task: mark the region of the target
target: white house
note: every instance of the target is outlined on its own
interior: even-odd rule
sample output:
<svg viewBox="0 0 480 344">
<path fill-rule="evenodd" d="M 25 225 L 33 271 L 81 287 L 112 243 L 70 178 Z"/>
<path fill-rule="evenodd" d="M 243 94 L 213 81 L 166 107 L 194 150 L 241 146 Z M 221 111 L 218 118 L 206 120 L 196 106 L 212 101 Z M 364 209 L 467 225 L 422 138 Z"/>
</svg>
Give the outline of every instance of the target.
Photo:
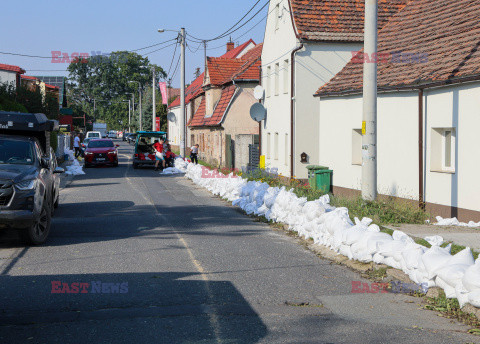
<svg viewBox="0 0 480 344">
<path fill-rule="evenodd" d="M 318 130 L 319 122 L 318 101 L 312 96 L 320 86 L 326 83 L 347 64 L 352 57 L 352 53 L 361 49 L 363 45 L 363 22 L 364 0 L 339 0 L 335 1 L 323 0 L 271 0 L 267 19 L 262 60 L 262 83 L 265 89 L 265 97 L 264 104 L 267 110 L 267 117 L 262 125 L 261 154 L 265 156 L 266 167 L 277 168 L 282 175 L 307 178 L 307 165 L 319 164 Z M 404 6 L 407 0 L 391 0 L 379 2 L 379 25 L 383 26 L 391 15 Z M 306 153 L 307 157 L 306 161 L 301 161 L 301 153 Z"/>
<path fill-rule="evenodd" d="M 378 193 L 421 202 L 431 214 L 457 218 L 467 221 L 480 221 L 480 157 L 478 129 L 480 125 L 480 54 L 478 50 L 480 3 L 467 0 L 414 0 L 395 15 L 379 33 L 378 89 L 377 148 Z M 355 58 L 327 84 L 318 89 L 319 105 L 319 144 L 318 162 L 333 169 L 333 193 L 358 194 L 361 188 L 362 168 L 362 82 L 363 60 L 372 59 L 362 54 Z"/>
<path fill-rule="evenodd" d="M 169 105 L 168 124 L 168 136 L 173 149 L 178 151 L 180 144 L 180 132 L 179 119 L 181 114 L 180 99 L 179 97 Z M 192 82 L 185 92 L 186 116 L 185 124 L 191 119 L 199 106 L 200 102 L 195 100 L 199 95 L 203 93 L 204 73 L 202 73 L 199 77 Z M 226 44 L 226 52 L 220 57 L 223 58 L 230 59 L 243 57 L 246 53 L 255 47 L 256 43 L 251 39 L 236 47 L 232 41 Z M 191 141 L 190 128 L 187 128 L 186 147 L 190 147 Z"/>
<path fill-rule="evenodd" d="M 20 76 L 25 73 L 25 70 L 17 66 L 5 64 L 0 64 L 0 83 L 13 85 L 15 88 L 21 84 Z"/>
</svg>

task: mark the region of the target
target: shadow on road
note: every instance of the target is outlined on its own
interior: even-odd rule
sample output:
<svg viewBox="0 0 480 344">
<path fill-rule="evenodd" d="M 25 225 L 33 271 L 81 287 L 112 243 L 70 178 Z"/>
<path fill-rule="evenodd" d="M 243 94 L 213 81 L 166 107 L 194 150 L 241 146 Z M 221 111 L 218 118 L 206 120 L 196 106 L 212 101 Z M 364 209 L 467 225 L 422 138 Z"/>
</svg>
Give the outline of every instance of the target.
<svg viewBox="0 0 480 344">
<path fill-rule="evenodd" d="M 255 343 L 267 335 L 267 329 L 258 315 L 235 287 L 229 281 L 203 281 L 197 273 L 170 272 L 157 272 L 153 273 L 127 273 L 37 276 L 0 276 L 0 297 L 2 301 L 2 308 L 0 312 L 0 343 L 23 343 L 27 342 L 42 343 L 56 342 L 69 343 L 89 342 L 156 343 L 215 343 L 218 339 L 223 343 Z M 82 287 L 78 284 L 78 293 L 57 293 L 63 290 L 73 291 L 73 282 L 89 284 Z"/>
</svg>

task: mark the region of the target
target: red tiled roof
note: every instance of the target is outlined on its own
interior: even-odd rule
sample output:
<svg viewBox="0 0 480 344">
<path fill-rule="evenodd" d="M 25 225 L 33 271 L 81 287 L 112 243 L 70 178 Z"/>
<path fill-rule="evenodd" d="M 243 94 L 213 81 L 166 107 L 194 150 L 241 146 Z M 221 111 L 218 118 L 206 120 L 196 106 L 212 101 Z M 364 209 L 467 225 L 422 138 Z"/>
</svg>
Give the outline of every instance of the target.
<svg viewBox="0 0 480 344">
<path fill-rule="evenodd" d="M 378 39 L 378 49 L 380 56 L 385 56 L 378 64 L 378 89 L 396 88 L 417 86 L 433 82 L 446 81 L 456 78 L 476 75 L 480 75 L 480 53 L 479 49 L 480 25 L 480 2 L 476 0 L 411 0 L 405 8 L 391 19 L 389 23 L 380 31 Z M 363 85 L 363 62 L 352 59 L 331 81 L 318 90 L 317 94 L 322 95 L 346 93 L 361 93 Z M 391 55 L 401 51 L 401 55 Z"/>
<path fill-rule="evenodd" d="M 202 125 L 206 112 L 206 101 L 204 96 L 197 110 L 190 120 L 187 125 L 190 126 L 198 126 Z"/>
<path fill-rule="evenodd" d="M 364 17 L 364 10 L 365 0 L 290 0 L 295 24 L 300 38 L 308 40 L 321 41 L 355 41 L 359 42 L 363 41 Z M 378 6 L 379 28 L 381 28 L 387 23 L 389 18 L 403 8 L 409 0 L 378 0 Z"/>
<path fill-rule="evenodd" d="M 245 55 L 241 58 L 232 59 L 220 58 L 207 58 L 207 66 L 211 85 L 219 86 L 234 80 L 260 80 L 260 71 L 259 67 L 263 44 L 259 44 Z"/>
<path fill-rule="evenodd" d="M 204 77 L 204 73 L 203 73 L 189 85 L 185 91 L 185 104 L 187 104 L 193 99 L 203 92 L 202 86 L 203 84 Z M 169 107 L 172 108 L 180 106 L 180 97 L 178 96 L 170 105 Z"/>
<path fill-rule="evenodd" d="M 31 80 L 35 80 L 35 81 L 39 80 L 39 79 L 33 76 L 23 75 L 21 75 L 21 79 Z"/>
<path fill-rule="evenodd" d="M 204 98 L 197 111 L 189 124 L 189 126 L 195 127 L 200 126 L 216 126 L 220 125 L 224 117 L 226 111 L 235 93 L 236 86 L 232 85 L 223 89 L 220 99 L 215 108 L 213 113 L 211 117 L 206 117 L 205 100 Z"/>
<path fill-rule="evenodd" d="M 225 58 L 237 58 L 237 56 L 241 54 L 248 45 L 252 43 L 255 45 L 257 44 L 251 39 L 250 40 L 246 42 L 227 52 L 220 57 Z"/>
<path fill-rule="evenodd" d="M 0 70 L 12 71 L 17 73 L 24 74 L 26 71 L 23 69 L 17 66 L 5 64 L 0 64 Z"/>
<path fill-rule="evenodd" d="M 53 89 L 59 89 L 59 87 L 57 86 L 55 86 L 48 84 L 45 83 L 46 88 Z"/>
</svg>

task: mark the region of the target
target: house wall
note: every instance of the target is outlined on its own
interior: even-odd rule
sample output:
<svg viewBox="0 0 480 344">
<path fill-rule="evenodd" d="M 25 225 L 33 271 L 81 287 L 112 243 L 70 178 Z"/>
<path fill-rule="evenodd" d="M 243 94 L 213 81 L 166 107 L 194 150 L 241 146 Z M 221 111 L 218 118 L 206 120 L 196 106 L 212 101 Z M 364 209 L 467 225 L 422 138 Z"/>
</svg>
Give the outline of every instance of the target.
<svg viewBox="0 0 480 344">
<path fill-rule="evenodd" d="M 181 114 L 181 106 L 177 106 L 179 107 L 171 108 L 168 115 L 167 114 L 167 118 L 170 118 L 170 113 L 173 113 L 175 120 L 173 121 L 168 120 L 168 137 L 173 150 L 179 150 L 180 146 L 180 133 L 179 118 Z"/>
<path fill-rule="evenodd" d="M 216 128 L 192 128 L 190 134 L 193 138 L 192 144 L 199 144 L 199 158 L 215 166 L 223 166 L 225 159 L 225 154 L 224 150 L 225 144 L 225 135 L 223 129 L 220 127 Z"/>
<path fill-rule="evenodd" d="M 0 70 L 0 83 L 6 83 L 11 84 L 12 82 L 15 88 L 17 85 L 17 73 L 13 71 L 10 71 Z"/>
<path fill-rule="evenodd" d="M 316 143 L 319 141 L 319 114 L 318 99 L 312 96 L 319 88 L 328 82 L 349 62 L 352 57 L 352 51 L 356 51 L 360 50 L 362 46 L 357 43 L 321 43 L 317 44 L 309 44 L 303 49 L 297 53 L 295 61 L 295 122 L 294 126 L 295 130 L 295 141 L 294 145 L 295 155 L 295 160 L 294 173 L 297 178 L 306 179 L 308 173 L 306 166 L 313 164 L 318 164 L 319 148 Z M 300 155 L 305 152 L 307 155 L 307 162 L 301 163 Z"/>
<path fill-rule="evenodd" d="M 266 155 L 266 166 L 271 167 L 276 167 L 281 174 L 290 175 L 291 125 L 291 58 L 291 53 L 299 44 L 294 32 L 286 0 L 271 1 L 267 23 L 264 46 L 262 56 L 262 85 L 271 91 L 266 93 L 265 104 L 267 111 L 267 119 L 262 130 L 262 155 Z M 312 164 L 318 164 L 318 135 L 319 116 L 318 100 L 312 96 L 320 87 L 332 79 L 352 58 L 352 51 L 359 51 L 363 45 L 356 43 L 304 43 L 304 48 L 297 52 L 295 57 L 294 154 L 294 167 L 293 172 L 296 178 L 305 179 L 308 173 L 306 166 Z M 275 19 L 275 5 L 280 4 L 280 18 L 277 30 Z M 301 163 L 300 154 L 307 153 L 307 162 Z M 278 76 L 278 94 L 275 89 L 275 80 Z M 270 155 L 266 150 L 270 146 Z"/>
<path fill-rule="evenodd" d="M 291 52 L 297 45 L 297 39 L 294 32 L 289 11 L 289 5 L 287 0 L 271 0 L 269 7 L 269 16 L 267 17 L 264 44 L 262 52 L 262 86 L 266 89 L 264 103 L 267 110 L 266 120 L 262 122 L 262 133 L 261 144 L 262 150 L 261 154 L 266 156 L 266 167 L 277 167 L 280 174 L 289 175 L 290 171 L 289 163 L 290 159 L 290 89 L 286 94 L 281 87 L 279 94 L 275 96 L 272 91 L 273 81 L 270 87 L 270 95 L 268 92 L 268 67 L 271 67 L 271 74 L 274 73 L 275 64 L 280 62 L 280 80 L 279 85 L 283 86 L 283 76 L 284 69 L 283 62 L 288 59 L 288 75 L 290 75 L 290 58 Z M 279 140 L 279 150 L 278 159 L 274 159 L 272 152 L 270 152 L 270 158 L 267 153 L 267 140 L 269 132 L 271 141 L 270 146 L 272 151 L 273 144 L 273 136 L 278 132 Z M 275 18 L 275 7 L 279 3 L 279 14 L 278 29 L 276 29 Z M 288 144 L 286 147 L 284 143 L 286 135 L 288 138 Z"/>
<path fill-rule="evenodd" d="M 478 152 L 478 136 L 475 129 L 480 125 L 480 83 L 427 90 L 424 94 L 424 199 L 431 214 L 446 217 L 456 216 L 462 220 L 480 221 L 480 181 L 478 177 L 478 163 L 480 156 Z M 379 94 L 377 126 L 378 193 L 408 199 L 418 200 L 419 195 L 418 114 L 418 92 L 398 92 L 387 94 Z M 361 165 L 352 164 L 353 149 L 361 149 L 358 145 L 352 146 L 354 139 L 353 129 L 361 130 L 362 114 L 362 96 L 320 98 L 319 145 L 319 163 L 333 170 L 333 185 L 340 190 L 361 190 Z M 456 142 L 453 148 L 455 155 L 455 172 L 439 172 L 432 168 L 432 155 L 438 147 L 438 142 L 433 141 L 432 128 L 452 128 L 456 128 Z"/>
<path fill-rule="evenodd" d="M 230 134 L 234 140 L 235 135 L 244 134 L 259 134 L 259 127 L 258 122 L 254 121 L 250 116 L 250 109 L 253 104 L 257 102 L 253 94 L 254 85 L 248 87 L 241 87 L 237 88 L 237 93 L 231 104 L 230 108 L 227 112 L 222 126 L 225 130 L 225 134 Z"/>
</svg>

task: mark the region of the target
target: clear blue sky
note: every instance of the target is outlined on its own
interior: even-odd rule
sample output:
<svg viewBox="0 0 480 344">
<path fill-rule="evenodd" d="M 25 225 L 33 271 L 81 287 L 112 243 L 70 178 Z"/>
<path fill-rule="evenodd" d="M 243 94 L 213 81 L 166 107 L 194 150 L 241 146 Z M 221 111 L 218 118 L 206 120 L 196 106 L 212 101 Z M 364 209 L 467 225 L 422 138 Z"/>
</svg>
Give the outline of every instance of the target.
<svg viewBox="0 0 480 344">
<path fill-rule="evenodd" d="M 224 32 L 243 16 L 258 0 L 184 0 L 136 1 L 117 0 L 113 1 L 95 0 L 72 1 L 68 0 L 51 0 L 47 1 L 30 0 L 6 1 L 2 4 L 1 37 L 0 51 L 51 57 L 51 51 L 61 51 L 70 54 L 77 52 L 90 53 L 97 50 L 106 53 L 121 50 L 134 50 L 176 37 L 174 32 L 158 33 L 157 28 L 178 29 L 183 26 L 191 35 L 201 38 L 212 38 Z M 69 75 L 65 72 L 49 71 L 43 70 L 65 70 L 68 64 L 51 63 L 51 59 L 41 59 L 4 55 L 0 54 L 0 63 L 12 64 L 24 68 L 28 75 Z M 268 6 L 243 28 L 231 35 L 234 41 L 244 42 L 251 38 L 258 43 L 263 41 L 265 20 L 244 36 L 238 38 L 267 15 Z M 186 72 L 187 83 L 191 81 L 196 67 L 203 67 L 203 47 L 194 54 L 187 49 Z M 148 55 L 150 61 L 167 69 L 171 64 L 174 46 Z M 221 48 L 206 51 L 208 56 L 218 56 L 224 53 L 228 38 L 209 43 L 209 49 L 221 46 Z M 180 75 L 178 71 L 172 85 L 178 87 Z M 251 15 L 269 1 L 262 0 Z M 159 48 L 155 47 L 138 52 L 143 54 Z M 190 47 L 194 52 L 199 44 L 190 43 Z"/>
</svg>

